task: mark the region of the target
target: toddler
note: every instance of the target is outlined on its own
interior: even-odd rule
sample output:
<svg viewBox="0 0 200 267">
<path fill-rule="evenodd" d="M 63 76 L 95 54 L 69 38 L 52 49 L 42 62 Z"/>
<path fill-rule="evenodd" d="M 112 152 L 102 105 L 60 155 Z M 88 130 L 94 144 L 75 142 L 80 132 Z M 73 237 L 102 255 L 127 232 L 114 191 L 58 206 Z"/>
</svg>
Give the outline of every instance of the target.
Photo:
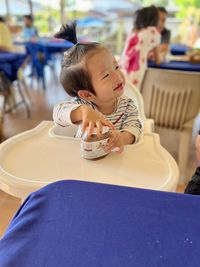
<svg viewBox="0 0 200 267">
<path fill-rule="evenodd" d="M 70 124 L 80 124 L 80 128 L 77 134 L 78 138 L 85 132 L 89 138 L 92 134 L 95 127 L 99 138 L 102 134 L 102 126 L 108 126 L 111 130 L 111 136 L 105 149 L 109 152 L 114 149 L 122 152 L 124 145 L 137 143 L 140 137 L 142 130 L 142 123 L 139 117 L 137 108 L 133 100 L 123 96 L 125 81 L 124 75 L 121 71 L 117 62 L 109 50 L 99 43 L 78 43 L 76 35 L 76 25 L 74 23 L 70 25 L 62 26 L 60 30 L 54 37 L 60 38 L 73 42 L 74 46 L 64 53 L 64 57 L 62 62 L 60 78 L 61 83 L 67 94 L 74 98 L 71 102 L 64 102 L 59 104 L 54 107 L 53 118 L 56 123 L 64 127 Z"/>
</svg>

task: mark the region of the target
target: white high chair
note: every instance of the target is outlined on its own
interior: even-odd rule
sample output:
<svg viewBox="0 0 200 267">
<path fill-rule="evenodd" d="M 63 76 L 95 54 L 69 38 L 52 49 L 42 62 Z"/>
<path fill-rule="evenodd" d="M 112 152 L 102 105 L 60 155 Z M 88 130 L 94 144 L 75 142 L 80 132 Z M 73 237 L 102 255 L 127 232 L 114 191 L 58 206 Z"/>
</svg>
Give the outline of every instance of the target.
<svg viewBox="0 0 200 267">
<path fill-rule="evenodd" d="M 144 124 L 144 132 L 150 133 L 148 132 L 154 132 L 154 120 L 152 119 L 147 119 L 145 115 L 144 108 L 144 104 L 143 97 L 138 89 L 132 84 L 127 79 L 125 89 L 125 95 L 130 98 L 134 100 L 134 102 L 136 105 L 138 109 L 140 117 Z"/>
<path fill-rule="evenodd" d="M 46 121 L 41 123 L 35 128 L 15 136 L 0 144 L 0 189 L 16 197 L 23 199 L 32 192 L 50 183 L 63 179 L 78 180 L 127 186 L 167 191 L 175 191 L 177 186 L 179 173 L 176 163 L 169 153 L 160 145 L 159 136 L 153 133 L 145 133 L 137 145 L 126 145 L 123 154 L 111 153 L 104 158 L 94 161 L 81 158 L 80 153 L 80 139 L 72 137 L 76 129 L 73 127 L 61 127 L 55 126 L 53 122 Z"/>
</svg>

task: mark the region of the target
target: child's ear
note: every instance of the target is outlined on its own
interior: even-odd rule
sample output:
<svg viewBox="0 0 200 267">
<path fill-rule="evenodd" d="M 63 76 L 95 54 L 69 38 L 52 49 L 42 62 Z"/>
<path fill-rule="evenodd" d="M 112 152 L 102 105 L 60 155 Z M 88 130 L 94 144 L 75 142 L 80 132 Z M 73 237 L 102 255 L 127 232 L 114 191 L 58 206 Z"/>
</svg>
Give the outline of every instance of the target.
<svg viewBox="0 0 200 267">
<path fill-rule="evenodd" d="M 94 95 L 90 92 L 86 90 L 79 90 L 78 92 L 78 96 L 83 99 L 89 101 L 91 101 L 92 100 Z"/>
</svg>

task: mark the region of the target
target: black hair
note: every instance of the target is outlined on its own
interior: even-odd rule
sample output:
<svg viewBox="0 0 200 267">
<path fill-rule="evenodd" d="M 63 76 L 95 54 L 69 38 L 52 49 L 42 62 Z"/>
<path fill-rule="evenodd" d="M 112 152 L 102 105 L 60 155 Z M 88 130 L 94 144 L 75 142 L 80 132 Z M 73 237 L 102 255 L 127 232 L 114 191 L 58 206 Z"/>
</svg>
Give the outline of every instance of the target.
<svg viewBox="0 0 200 267">
<path fill-rule="evenodd" d="M 34 19 L 32 15 L 24 15 L 24 19 L 25 18 L 32 22 L 34 21 Z"/>
<path fill-rule="evenodd" d="M 158 10 L 153 4 L 152 6 L 146 7 L 141 9 L 136 12 L 136 17 L 134 23 L 134 30 L 139 30 L 145 28 L 147 28 L 149 26 L 158 26 L 159 17 L 158 16 Z"/>
<path fill-rule="evenodd" d="M 0 17 L 0 22 L 1 22 L 5 23 L 5 19 L 2 17 Z"/>
<path fill-rule="evenodd" d="M 159 9 L 158 10 L 161 12 L 165 13 L 167 16 L 168 13 L 166 9 L 164 9 L 166 8 L 161 6 L 157 8 Z"/>
<path fill-rule="evenodd" d="M 81 43 L 77 42 L 76 31 L 76 23 L 74 22 L 71 24 L 62 25 L 58 33 L 55 34 L 54 37 L 64 39 L 73 43 L 74 45 L 64 53 L 64 57 L 62 61 L 61 66 L 60 81 L 63 87 L 68 94 L 73 97 L 78 97 L 78 90 L 87 90 L 95 94 L 94 88 L 92 84 L 90 75 L 87 69 L 87 65 L 84 60 L 87 56 L 92 55 L 92 52 L 97 51 L 95 50 L 103 47 L 98 43 L 93 42 L 87 43 Z"/>
</svg>

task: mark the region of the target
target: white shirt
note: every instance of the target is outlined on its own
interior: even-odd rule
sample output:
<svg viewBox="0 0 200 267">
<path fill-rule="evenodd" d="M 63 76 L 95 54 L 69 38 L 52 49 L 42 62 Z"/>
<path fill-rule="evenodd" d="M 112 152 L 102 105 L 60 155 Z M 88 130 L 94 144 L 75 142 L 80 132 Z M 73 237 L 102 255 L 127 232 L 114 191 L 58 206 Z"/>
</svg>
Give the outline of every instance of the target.
<svg viewBox="0 0 200 267">
<path fill-rule="evenodd" d="M 156 28 L 157 27 L 155 27 L 150 26 L 138 32 L 132 32 L 128 37 L 125 43 L 125 47 L 120 61 L 121 67 L 125 74 L 127 79 L 139 89 L 140 89 L 147 66 L 148 54 L 151 50 L 160 44 L 161 37 L 160 34 Z"/>
<path fill-rule="evenodd" d="M 121 131 L 126 131 L 130 133 L 135 136 L 135 143 L 138 142 L 142 131 L 142 123 L 139 117 L 138 110 L 133 100 L 125 96 L 118 97 L 118 99 L 115 111 L 111 114 L 103 116 L 113 124 L 116 130 Z M 70 117 L 71 112 L 76 109 L 82 104 L 86 104 L 92 107 L 93 109 L 99 111 L 95 104 L 92 103 L 79 98 L 75 98 L 72 102 L 63 102 L 58 104 L 54 107 L 53 116 L 54 122 L 63 127 L 73 124 Z M 77 133 L 77 137 L 80 137 L 81 131 L 81 126 Z"/>
</svg>

